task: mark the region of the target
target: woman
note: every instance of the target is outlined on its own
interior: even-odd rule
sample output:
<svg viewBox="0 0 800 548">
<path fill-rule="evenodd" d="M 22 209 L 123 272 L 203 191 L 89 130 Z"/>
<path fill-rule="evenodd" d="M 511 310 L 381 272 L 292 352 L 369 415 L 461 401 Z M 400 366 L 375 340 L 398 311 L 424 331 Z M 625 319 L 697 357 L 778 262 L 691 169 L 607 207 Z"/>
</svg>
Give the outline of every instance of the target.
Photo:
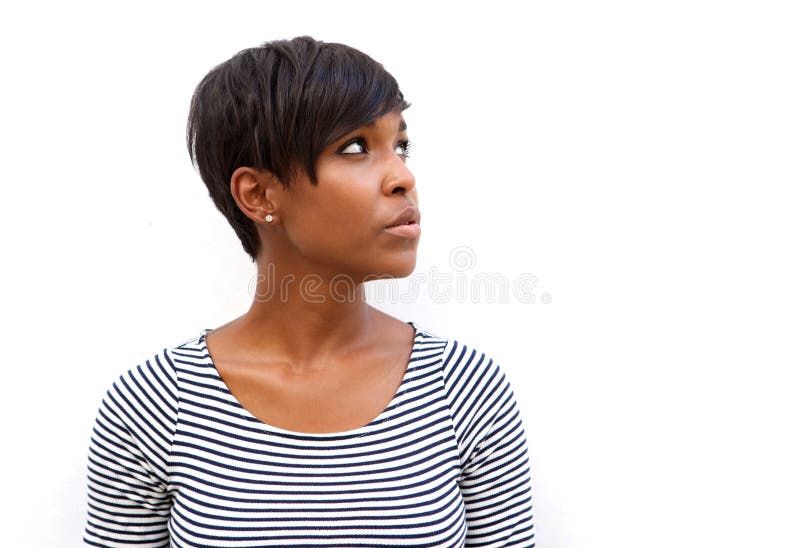
<svg viewBox="0 0 800 548">
<path fill-rule="evenodd" d="M 370 279 L 407 276 L 414 270 L 421 223 L 415 179 L 406 165 L 409 144 L 402 112 L 408 106 L 393 77 L 371 58 L 350 47 L 301 37 L 245 50 L 213 69 L 198 85 L 191 104 L 187 133 L 189 150 L 217 208 L 225 215 L 258 268 L 257 289 L 251 308 L 239 318 L 158 353 L 118 378 L 101 404 L 91 442 L 89 461 L 89 508 L 85 542 L 98 546 L 534 546 L 528 457 L 525 436 L 512 389 L 496 362 L 478 350 L 386 315 L 366 303 L 363 284 Z"/>
</svg>

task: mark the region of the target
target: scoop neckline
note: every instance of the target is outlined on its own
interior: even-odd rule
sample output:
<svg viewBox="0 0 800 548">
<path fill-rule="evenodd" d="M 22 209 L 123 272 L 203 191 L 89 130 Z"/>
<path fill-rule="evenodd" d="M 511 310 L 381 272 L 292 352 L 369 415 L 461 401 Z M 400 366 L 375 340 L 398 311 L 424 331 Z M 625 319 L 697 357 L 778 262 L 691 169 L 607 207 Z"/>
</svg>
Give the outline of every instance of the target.
<svg viewBox="0 0 800 548">
<path fill-rule="evenodd" d="M 267 432 L 289 438 L 302 439 L 325 440 L 359 437 L 367 434 L 376 426 L 388 419 L 388 413 L 399 404 L 399 399 L 408 389 L 407 380 L 416 367 L 414 359 L 419 350 L 421 329 L 414 321 L 405 321 L 414 328 L 414 337 L 411 352 L 400 385 L 390 401 L 382 411 L 368 423 L 362 426 L 345 431 L 320 433 L 295 431 L 281 428 L 268 423 L 252 414 L 236 397 L 225 382 L 211 356 L 206 343 L 206 335 L 214 328 L 204 328 L 199 336 L 200 347 L 207 359 L 208 364 L 214 372 L 215 379 L 220 385 L 221 389 L 227 397 L 241 412 L 247 420 L 254 423 Z"/>
</svg>

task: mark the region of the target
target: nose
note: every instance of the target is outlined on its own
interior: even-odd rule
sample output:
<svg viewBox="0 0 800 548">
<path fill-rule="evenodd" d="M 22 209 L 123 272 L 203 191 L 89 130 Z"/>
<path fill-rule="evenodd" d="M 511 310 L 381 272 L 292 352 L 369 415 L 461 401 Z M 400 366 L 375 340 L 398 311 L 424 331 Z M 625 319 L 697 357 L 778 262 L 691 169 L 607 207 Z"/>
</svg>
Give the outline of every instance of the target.
<svg viewBox="0 0 800 548">
<path fill-rule="evenodd" d="M 383 183 L 383 192 L 388 195 L 395 193 L 408 194 L 415 188 L 415 178 L 401 157 L 394 153 L 387 163 L 386 173 Z"/>
</svg>

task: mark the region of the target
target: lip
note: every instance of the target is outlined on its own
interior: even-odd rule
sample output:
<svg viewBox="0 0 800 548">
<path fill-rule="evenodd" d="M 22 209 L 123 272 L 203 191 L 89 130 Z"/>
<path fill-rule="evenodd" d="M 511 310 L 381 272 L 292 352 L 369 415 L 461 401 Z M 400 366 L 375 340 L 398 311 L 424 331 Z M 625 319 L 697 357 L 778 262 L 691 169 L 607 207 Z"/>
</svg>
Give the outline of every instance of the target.
<svg viewBox="0 0 800 548">
<path fill-rule="evenodd" d="M 399 226 L 388 227 L 384 229 L 387 233 L 405 239 L 412 240 L 420 237 L 421 233 L 421 228 L 419 224 L 411 222 L 413 223 L 398 225 Z"/>
<path fill-rule="evenodd" d="M 398 227 L 398 225 L 403 226 L 410 222 L 418 225 L 420 221 L 420 213 L 418 208 L 413 205 L 408 205 L 391 221 L 385 225 L 386 229 Z"/>
</svg>

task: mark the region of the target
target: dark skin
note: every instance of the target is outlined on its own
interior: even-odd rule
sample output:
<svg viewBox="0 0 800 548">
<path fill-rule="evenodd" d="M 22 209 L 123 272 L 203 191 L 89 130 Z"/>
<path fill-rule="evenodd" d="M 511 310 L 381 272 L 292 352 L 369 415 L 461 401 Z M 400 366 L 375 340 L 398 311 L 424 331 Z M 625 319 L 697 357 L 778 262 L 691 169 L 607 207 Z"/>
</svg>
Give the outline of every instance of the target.
<svg viewBox="0 0 800 548">
<path fill-rule="evenodd" d="M 207 334 L 206 340 L 211 357 L 231 392 L 250 413 L 270 425 L 297 432 L 320 433 L 348 431 L 369 423 L 388 405 L 401 383 L 413 346 L 414 328 L 366 303 L 364 283 L 370 279 L 406 277 L 414 271 L 419 238 L 408 240 L 387 233 L 385 229 L 406 206 L 419 204 L 414 179 L 405 162 L 406 127 L 400 112 L 390 112 L 371 124 L 354 130 L 324 149 L 317 161 L 317 186 L 312 186 L 306 173 L 298 172 L 287 191 L 273 173 L 240 166 L 231 177 L 231 192 L 241 210 L 256 224 L 261 242 L 257 258 L 258 276 L 253 304 L 245 314 Z M 273 222 L 264 221 L 267 214 L 273 215 Z"/>
</svg>

